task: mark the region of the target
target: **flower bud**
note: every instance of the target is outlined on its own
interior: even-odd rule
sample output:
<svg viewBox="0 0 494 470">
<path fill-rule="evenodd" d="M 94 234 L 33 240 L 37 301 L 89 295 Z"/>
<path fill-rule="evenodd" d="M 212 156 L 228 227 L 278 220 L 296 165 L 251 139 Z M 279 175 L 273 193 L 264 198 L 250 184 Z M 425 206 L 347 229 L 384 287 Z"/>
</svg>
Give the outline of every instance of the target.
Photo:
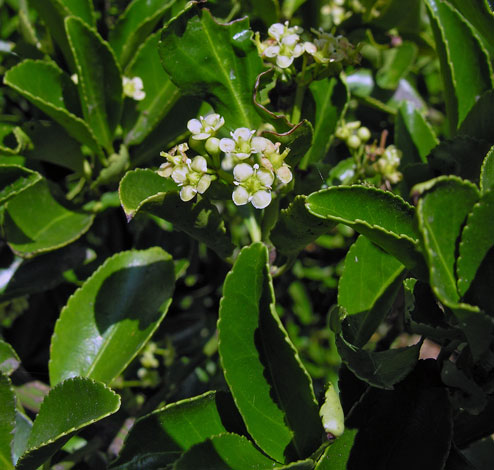
<svg viewBox="0 0 494 470">
<path fill-rule="evenodd" d="M 205 150 L 211 155 L 214 156 L 218 155 L 221 151 L 220 146 L 220 141 L 218 138 L 214 137 L 210 137 L 210 138 L 206 140 L 205 146 Z"/>
<path fill-rule="evenodd" d="M 348 147 L 352 149 L 356 149 L 361 146 L 361 141 L 357 135 L 351 135 L 347 138 L 346 142 Z"/>
<path fill-rule="evenodd" d="M 362 140 L 360 141 L 366 142 L 370 139 L 371 135 L 371 134 L 368 128 L 366 127 L 360 127 L 357 132 L 357 136 Z"/>
</svg>

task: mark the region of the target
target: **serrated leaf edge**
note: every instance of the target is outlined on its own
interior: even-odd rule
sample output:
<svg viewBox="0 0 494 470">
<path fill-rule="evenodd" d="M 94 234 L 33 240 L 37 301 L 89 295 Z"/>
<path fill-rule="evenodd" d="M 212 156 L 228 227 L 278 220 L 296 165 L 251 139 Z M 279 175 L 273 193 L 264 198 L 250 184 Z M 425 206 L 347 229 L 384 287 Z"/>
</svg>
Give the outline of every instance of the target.
<svg viewBox="0 0 494 470">
<path fill-rule="evenodd" d="M 44 66 L 53 68 L 56 72 L 64 73 L 58 66 L 53 63 L 42 60 L 27 59 L 14 66 L 9 69 L 4 77 L 4 84 L 9 86 L 14 89 L 22 95 L 31 98 L 33 103 L 40 102 L 45 106 L 54 110 L 65 114 L 73 120 L 82 125 L 88 133 L 89 137 L 93 139 L 94 150 L 101 153 L 98 141 L 92 130 L 84 120 L 70 112 L 65 108 L 60 108 L 29 92 L 20 88 L 9 81 L 7 75 L 9 72 L 22 66 L 26 63 L 40 63 Z M 61 126 L 65 128 L 61 123 Z"/>
<path fill-rule="evenodd" d="M 174 261 L 171 255 L 160 247 L 152 247 L 144 250 L 128 250 L 119 252 L 109 257 L 85 280 L 83 285 L 77 288 L 69 297 L 66 303 L 62 309 L 54 327 L 53 334 L 50 343 L 50 352 L 52 351 L 54 341 L 57 335 L 58 328 L 64 313 L 69 307 L 74 297 L 83 289 L 86 284 L 99 274 L 102 270 L 106 269 L 107 265 L 116 259 L 125 255 L 150 252 L 154 252 L 163 254 L 164 252 L 166 260 Z M 145 345 L 147 340 L 143 342 L 142 347 L 138 350 L 135 353 L 123 367 L 120 371 L 123 371 Z M 51 353 L 48 363 L 48 369 L 50 372 L 50 366 L 52 362 Z M 159 325 L 159 323 L 155 329 L 150 332 L 148 339 L 150 338 Z M 164 311 L 166 311 L 171 303 L 172 298 L 171 297 Z M 95 381 L 95 380 L 89 377 L 81 376 L 82 377 Z M 63 381 L 56 384 L 62 383 Z"/>
<path fill-rule="evenodd" d="M 114 397 L 117 397 L 117 406 L 114 410 L 107 413 L 98 418 L 90 420 L 80 426 L 71 428 L 54 438 L 44 442 L 35 447 L 31 447 L 25 450 L 23 454 L 19 457 L 18 464 L 20 463 L 25 456 L 31 452 L 39 449 L 55 442 L 61 438 L 78 430 L 102 419 L 114 413 L 119 409 L 121 402 L 120 396 L 110 388 L 103 383 L 94 380 L 90 378 L 75 376 L 67 379 L 61 382 L 51 389 L 48 395 L 57 388 L 61 388 L 66 382 L 70 381 L 75 382 L 81 379 L 89 381 L 96 385 L 100 385 L 106 390 L 112 393 Z M 39 415 L 45 402 L 44 399 L 40 406 Z"/>
</svg>

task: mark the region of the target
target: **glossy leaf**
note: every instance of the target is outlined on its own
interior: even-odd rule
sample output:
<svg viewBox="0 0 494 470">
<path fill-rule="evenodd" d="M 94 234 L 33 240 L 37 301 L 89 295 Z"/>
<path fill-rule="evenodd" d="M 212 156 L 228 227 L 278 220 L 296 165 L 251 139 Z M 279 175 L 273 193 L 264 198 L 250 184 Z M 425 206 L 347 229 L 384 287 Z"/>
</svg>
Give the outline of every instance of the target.
<svg viewBox="0 0 494 470">
<path fill-rule="evenodd" d="M 451 133 L 461 124 L 479 96 L 484 92 L 492 88 L 492 71 L 488 57 L 478 38 L 474 33 L 471 27 L 448 3 L 437 0 L 425 0 L 431 22 L 445 88 L 446 106 Z"/>
<path fill-rule="evenodd" d="M 29 437 L 26 450 L 17 463 L 16 469 L 23 470 L 35 470 L 68 441 L 75 432 L 117 411 L 120 405 L 120 397 L 105 385 L 86 378 L 74 377 L 63 382 L 52 389 L 45 399 L 35 420 Z"/>
<path fill-rule="evenodd" d="M 13 461 L 15 465 L 22 454 L 23 454 L 27 447 L 27 443 L 32 429 L 32 421 L 24 414 L 16 410 L 15 431 L 13 442 L 13 447 L 12 451 Z M 22 400 L 20 397 L 19 399 L 21 402 Z"/>
<path fill-rule="evenodd" d="M 405 268 L 397 259 L 383 250 L 363 236 L 359 236 L 348 252 L 345 261 L 344 270 L 340 278 L 338 288 L 338 304 L 345 309 L 347 315 L 357 317 L 348 319 L 351 325 L 352 335 L 351 342 L 357 346 L 363 346 L 370 338 L 389 311 L 398 291 Z"/>
<path fill-rule="evenodd" d="M 77 115 L 78 111 L 71 103 L 77 96 L 77 88 L 67 75 L 52 62 L 36 61 L 28 59 L 8 70 L 4 78 L 4 83 L 14 89 L 66 129 L 68 133 L 78 141 L 87 145 L 97 152 L 99 147 L 95 136 L 85 121 Z"/>
<path fill-rule="evenodd" d="M 16 370 L 20 363 L 20 360 L 17 354 L 10 344 L 0 339 L 0 373 L 9 376 Z"/>
<path fill-rule="evenodd" d="M 317 448 L 322 430 L 321 423 L 310 379 L 274 310 L 273 288 L 267 265 L 268 255 L 266 247 L 259 242 L 243 249 L 238 257 L 232 270 L 226 278 L 220 307 L 219 330 L 219 352 L 226 380 L 250 434 L 258 445 L 270 456 L 280 462 L 306 457 Z"/>
<path fill-rule="evenodd" d="M 55 287 L 64 281 L 63 275 L 64 271 L 75 268 L 81 265 L 86 258 L 86 248 L 80 244 L 74 243 L 63 248 L 25 260 L 16 258 L 6 270 L 2 270 L 1 275 L 3 281 L 0 285 L 0 302 L 1 302 L 28 294 L 32 294 L 49 290 Z"/>
<path fill-rule="evenodd" d="M 85 157 L 81 150 L 81 144 L 69 135 L 61 126 L 54 122 L 50 121 L 30 121 L 23 124 L 22 129 L 30 139 L 31 147 L 21 153 L 28 159 L 37 160 L 52 163 L 61 167 L 69 169 L 80 174 L 83 172 L 83 165 Z"/>
<path fill-rule="evenodd" d="M 164 193 L 177 190 L 176 184 L 169 178 L 164 178 L 160 176 L 155 172 L 149 169 L 138 169 L 128 172 L 121 181 L 119 189 L 119 195 L 122 206 L 128 220 L 131 220 L 136 214 L 140 207 L 140 204 L 146 199 L 159 193 Z"/>
<path fill-rule="evenodd" d="M 246 127 L 254 129 L 260 124 L 261 120 L 252 102 L 252 95 L 257 76 L 263 69 L 262 63 L 253 40 L 247 17 L 227 24 L 218 24 L 207 9 L 200 10 L 190 3 L 185 11 L 168 23 L 163 30 L 160 47 L 160 51 L 163 67 L 173 81 L 184 93 L 202 97 L 208 100 L 216 112 L 225 118 L 226 126 L 232 130 L 238 127 Z"/>
<path fill-rule="evenodd" d="M 386 390 L 370 387 L 353 411 L 346 423 L 348 427 L 358 429 L 347 466 L 347 470 L 358 470 L 368 467 L 370 461 L 375 469 L 394 468 L 420 468 L 426 461 L 429 468 L 442 469 L 450 450 L 453 430 L 451 406 L 446 388 L 442 386 L 436 360 L 418 361 L 415 370 L 392 390 Z"/>
<path fill-rule="evenodd" d="M 480 183 L 481 192 L 484 193 L 494 189 L 494 145 L 486 156 L 484 160 L 481 168 Z"/>
<path fill-rule="evenodd" d="M 222 257 L 227 257 L 232 253 L 233 247 L 217 208 L 204 198 L 197 202 L 183 202 L 176 191 L 176 186 L 171 179 L 165 179 L 150 170 L 136 170 L 127 173 L 121 181 L 119 191 L 121 202 L 129 221 L 136 213 L 143 210 L 174 224 L 175 228 L 204 243 Z"/>
<path fill-rule="evenodd" d="M 150 338 L 165 316 L 170 303 L 174 285 L 174 266 L 171 257 L 160 248 L 156 247 L 143 251 L 131 251 L 121 252 L 108 259 L 70 298 L 57 321 L 52 339 L 49 368 L 50 376 L 50 383 L 54 385 L 69 377 L 83 376 L 109 384 L 119 374 L 120 374 Z"/>
<path fill-rule="evenodd" d="M 478 190 L 473 184 L 455 177 L 441 177 L 436 180 L 434 186 L 420 199 L 417 208 L 418 225 L 423 237 L 425 256 L 429 268 L 431 285 L 438 298 L 447 304 L 456 304 L 460 298 L 457 289 L 455 272 L 456 252 L 457 241 L 466 218 L 472 207 L 478 199 Z"/>
<path fill-rule="evenodd" d="M 143 87 L 146 94 L 143 100 L 136 102 L 135 107 L 138 114 L 137 119 L 125 137 L 125 141 L 127 145 L 132 145 L 140 143 L 156 126 L 172 108 L 180 96 L 179 90 L 171 81 L 161 65 L 159 60 L 158 49 L 158 44 L 160 36 L 159 31 L 149 37 L 139 49 L 136 54 L 133 60 L 126 69 L 125 74 L 129 77 L 140 77 L 143 82 Z"/>
<path fill-rule="evenodd" d="M 276 467 L 276 463 L 257 450 L 249 440 L 242 436 L 234 434 L 220 434 L 194 446 L 189 450 L 174 464 L 174 470 L 188 470 L 201 468 L 203 470 L 244 470 L 273 469 Z"/>
<path fill-rule="evenodd" d="M 315 470 L 346 470 L 350 452 L 352 448 L 357 431 L 353 429 L 346 429 L 344 434 L 329 446 L 325 450 L 323 455 L 317 463 Z"/>
<path fill-rule="evenodd" d="M 336 78 L 330 78 L 322 80 L 314 81 L 310 84 L 309 89 L 315 101 L 316 110 L 314 132 L 312 144 L 309 150 L 305 156 L 302 164 L 305 168 L 309 163 L 314 163 L 324 158 L 332 142 L 332 138 L 338 122 L 341 117 L 345 112 L 349 96 L 346 86 L 342 81 Z"/>
<path fill-rule="evenodd" d="M 290 463 L 286 465 L 278 466 L 277 466 L 272 470 L 313 470 L 314 468 L 314 461 L 310 459 L 306 459 L 304 460 L 298 461 Z"/>
<path fill-rule="evenodd" d="M 223 392 L 207 392 L 202 395 L 170 404 L 139 419 L 130 430 L 118 459 L 112 466 L 115 470 L 119 469 L 126 470 L 142 468 L 140 464 L 145 461 L 147 470 L 160 468 L 174 461 L 185 451 L 209 438 L 219 434 L 241 430 L 244 426 L 230 394 Z"/>
<path fill-rule="evenodd" d="M 487 253 L 494 245 L 494 241 L 492 237 L 494 230 L 494 192 L 490 191 L 483 196 L 473 207 L 468 217 L 466 224 L 462 230 L 461 241 L 459 249 L 459 256 L 456 264 L 458 283 L 458 290 L 461 298 L 465 294 L 472 282 L 478 269 Z"/>
<path fill-rule="evenodd" d="M 408 164 L 420 162 L 427 162 L 427 157 L 431 151 L 439 142 L 432 129 L 421 114 L 412 103 L 405 101 L 400 105 L 396 118 L 395 129 L 395 145 L 404 153 L 401 162 L 401 167 L 405 167 Z"/>
<path fill-rule="evenodd" d="M 349 343 L 341 335 L 336 338 L 337 347 L 342 360 L 355 375 L 372 386 L 387 389 L 392 389 L 394 385 L 408 375 L 414 368 L 419 358 L 419 354 L 421 346 L 421 342 L 412 346 L 376 352 L 359 349 Z"/>
<path fill-rule="evenodd" d="M 330 231 L 337 223 L 319 218 L 312 215 L 305 206 L 306 196 L 297 196 L 287 209 L 282 210 L 279 216 L 277 223 L 271 232 L 270 238 L 278 251 L 286 256 L 295 255 L 301 251 L 310 243 L 314 241 L 321 235 Z"/>
<path fill-rule="evenodd" d="M 383 66 L 377 71 L 376 78 L 376 82 L 380 88 L 393 90 L 396 89 L 399 83 L 400 79 L 405 77 L 413 65 L 417 54 L 417 46 L 411 42 L 405 41 L 399 46 L 383 51 Z"/>
<path fill-rule="evenodd" d="M 41 179 L 41 175 L 38 173 L 18 165 L 10 165 L 0 164 L 0 205 L 6 202 L 11 198 L 34 184 Z"/>
<path fill-rule="evenodd" d="M 494 144 L 494 138 L 493 134 L 494 130 L 494 117 L 491 111 L 494 106 L 494 90 L 489 90 L 480 96 L 462 123 L 458 131 L 459 135 L 466 135 L 489 142 L 490 144 Z"/>
<path fill-rule="evenodd" d="M 119 18 L 113 29 L 111 30 L 109 41 L 120 65 L 124 68 L 132 58 L 137 49 L 147 38 L 160 20 L 174 4 L 177 0 L 169 0 L 164 2 L 163 0 L 133 0 Z"/>
<path fill-rule="evenodd" d="M 113 134 L 120 119 L 122 107 L 122 77 L 114 55 L 108 44 L 103 40 L 95 30 L 89 27 L 82 21 L 75 17 L 68 17 L 65 21 L 65 26 L 69 42 L 74 58 L 77 70 L 82 110 L 86 121 L 93 131 L 100 144 L 111 151 L 112 147 Z"/>
<path fill-rule="evenodd" d="M 489 7 L 487 0 L 475 0 L 467 2 L 460 0 L 450 0 L 450 4 L 455 7 L 474 28 L 485 49 L 490 53 L 491 57 L 494 57 L 494 13 Z"/>
<path fill-rule="evenodd" d="M 428 158 L 429 166 L 434 176 L 449 175 L 455 175 L 478 184 L 481 166 L 484 159 L 490 147 L 489 143 L 485 141 L 476 139 L 465 135 L 460 135 L 453 138 L 444 140 L 432 150 Z"/>
<path fill-rule="evenodd" d="M 394 256 L 410 270 L 416 269 L 421 271 L 422 258 L 417 251 L 418 233 L 414 225 L 414 209 L 399 196 L 375 188 L 360 186 L 339 186 L 316 192 L 308 196 L 306 206 L 313 215 L 349 225 L 389 253 Z"/>
<path fill-rule="evenodd" d="M 64 56 L 72 71 L 75 70 L 74 62 L 65 31 L 64 24 L 65 17 L 69 16 L 73 16 L 77 17 L 93 28 L 95 25 L 95 21 L 93 5 L 91 0 L 29 0 L 29 5 L 35 9 L 46 25 L 51 35 L 62 51 Z"/>
<path fill-rule="evenodd" d="M 53 196 L 46 180 L 42 180 L 19 194 L 8 202 L 3 225 L 6 240 L 13 251 L 20 256 L 28 258 L 38 254 L 60 248 L 73 242 L 84 234 L 88 230 L 92 223 L 94 215 L 66 207 L 66 203 L 58 200 Z"/>
<path fill-rule="evenodd" d="M 15 395 L 14 390 L 7 376 L 0 372 L 0 461 L 2 469 L 9 470 L 14 469 L 12 458 L 13 435 L 15 427 Z"/>
</svg>

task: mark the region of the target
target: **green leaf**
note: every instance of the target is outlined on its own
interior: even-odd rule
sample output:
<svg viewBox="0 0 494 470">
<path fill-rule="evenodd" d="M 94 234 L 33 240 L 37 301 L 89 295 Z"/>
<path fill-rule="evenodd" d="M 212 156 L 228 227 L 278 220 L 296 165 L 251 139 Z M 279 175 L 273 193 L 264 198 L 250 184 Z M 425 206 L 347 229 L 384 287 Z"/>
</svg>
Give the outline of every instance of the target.
<svg viewBox="0 0 494 470">
<path fill-rule="evenodd" d="M 467 135 L 475 138 L 484 140 L 492 144 L 494 143 L 494 138 L 493 134 L 494 130 L 494 117 L 492 113 L 492 109 L 494 106 L 494 90 L 489 90 L 481 95 L 475 103 L 462 123 L 458 131 L 459 135 Z"/>
<path fill-rule="evenodd" d="M 431 152 L 428 158 L 429 162 L 429 168 L 433 170 L 433 176 L 448 175 L 455 175 L 473 182 L 478 183 L 482 163 L 491 145 L 485 141 L 476 139 L 465 135 L 460 135 L 453 138 L 444 140 L 436 147 Z"/>
<path fill-rule="evenodd" d="M 332 142 L 334 132 L 338 122 L 345 111 L 349 97 L 349 93 L 345 83 L 339 79 L 333 78 L 315 81 L 310 84 L 309 89 L 315 101 L 316 109 L 314 132 L 312 145 L 304 157 L 303 164 L 304 169 L 308 164 L 316 162 L 324 158 Z"/>
<path fill-rule="evenodd" d="M 218 24 L 207 9 L 200 10 L 191 3 L 184 12 L 169 22 L 163 30 L 160 47 L 160 51 L 163 67 L 173 81 L 184 93 L 202 97 L 210 102 L 216 112 L 223 116 L 229 129 L 240 127 L 255 128 L 262 122 L 252 102 L 252 96 L 256 79 L 263 69 L 262 62 L 252 38 L 247 17 L 227 24 Z"/>
<path fill-rule="evenodd" d="M 94 215 L 70 208 L 65 201 L 60 200 L 53 195 L 46 180 L 41 180 L 22 192 L 8 202 L 3 223 L 3 227 L 6 240 L 13 251 L 20 256 L 28 258 L 44 252 L 55 250 L 75 241 L 87 231 L 93 222 Z"/>
<path fill-rule="evenodd" d="M 164 2 L 163 0 L 133 0 L 120 17 L 110 33 L 109 40 L 111 46 L 117 58 L 120 65 L 124 68 L 132 58 L 137 49 L 146 39 L 160 20 L 174 4 L 177 0 L 169 0 Z"/>
<path fill-rule="evenodd" d="M 356 315 L 356 318 L 348 318 L 353 331 L 351 341 L 357 346 L 363 346 L 370 338 L 389 311 L 400 287 L 405 268 L 397 259 L 383 250 L 363 236 L 359 236 L 348 252 L 345 259 L 344 270 L 340 278 L 338 288 L 338 304 L 346 310 L 347 315 Z"/>
<path fill-rule="evenodd" d="M 268 254 L 265 245 L 257 243 L 242 250 L 224 284 L 223 297 L 220 304 L 219 333 L 219 352 L 226 380 L 250 434 L 258 445 L 269 455 L 280 462 L 306 457 L 317 448 L 320 442 L 322 427 L 310 379 L 274 310 L 274 297 L 272 283 L 268 268 Z"/>
<path fill-rule="evenodd" d="M 312 215 L 305 206 L 306 196 L 298 195 L 292 202 L 287 209 L 282 210 L 278 220 L 270 235 L 271 240 L 279 252 L 287 256 L 293 256 L 304 249 L 310 243 L 314 241 L 321 235 L 330 231 L 337 224 L 331 221 L 327 221 Z"/>
<path fill-rule="evenodd" d="M 486 156 L 484 160 L 481 168 L 480 183 L 481 192 L 484 194 L 490 190 L 494 189 L 494 145 L 490 150 Z"/>
<path fill-rule="evenodd" d="M 342 360 L 355 375 L 372 386 L 385 389 L 393 389 L 394 385 L 404 379 L 414 368 L 419 358 L 419 354 L 422 343 L 420 342 L 412 346 L 375 352 L 357 348 L 345 340 L 341 334 L 336 337 L 337 348 Z"/>
<path fill-rule="evenodd" d="M 15 465 L 22 454 L 23 454 L 27 447 L 27 443 L 32 429 L 32 421 L 25 415 L 17 410 L 16 411 L 15 430 L 12 453 L 13 459 Z M 24 403 L 22 399 L 20 398 L 18 399 Z"/>
<path fill-rule="evenodd" d="M 18 155 L 23 153 L 29 147 L 30 143 L 29 139 L 20 127 L 8 124 L 0 123 L 0 154 L 5 155 Z"/>
<path fill-rule="evenodd" d="M 0 205 L 8 201 L 8 200 L 34 184 L 41 179 L 41 175 L 38 173 L 18 165 L 12 165 L 0 164 Z"/>
<path fill-rule="evenodd" d="M 125 137 L 125 143 L 128 145 L 133 145 L 141 143 L 144 139 L 158 124 L 172 108 L 180 96 L 179 90 L 171 81 L 161 65 L 158 53 L 158 45 L 161 33 L 157 32 L 149 37 L 139 49 L 134 58 L 125 71 L 126 76 L 130 78 L 135 77 L 140 77 L 143 82 L 143 87 L 146 94 L 144 99 L 135 103 L 136 111 L 139 113 L 137 119 L 127 133 Z"/>
<path fill-rule="evenodd" d="M 468 214 L 479 197 L 477 188 L 470 182 L 452 176 L 436 178 L 432 187 L 418 202 L 417 211 L 418 225 L 423 237 L 424 251 L 430 274 L 430 283 L 437 297 L 443 302 L 449 305 L 456 304 L 460 299 L 457 287 L 455 272 L 457 241 L 460 236 L 461 230 Z"/>
<path fill-rule="evenodd" d="M 20 363 L 19 357 L 11 345 L 4 341 L 0 339 L 0 373 L 10 376 L 18 367 Z"/>
<path fill-rule="evenodd" d="M 395 123 L 395 145 L 404 153 L 401 162 L 401 168 L 409 164 L 420 162 L 427 163 L 427 157 L 431 151 L 439 142 L 432 129 L 421 114 L 411 102 L 403 101 L 399 108 Z"/>
<path fill-rule="evenodd" d="M 369 463 L 376 469 L 415 469 L 426 465 L 431 469 L 442 469 L 449 453 L 453 436 L 452 411 L 447 389 L 441 385 L 437 362 L 433 360 L 417 361 L 416 369 L 403 381 L 395 386 L 395 390 L 384 390 L 370 386 L 354 408 L 346 423 L 347 427 L 359 429 L 352 448 L 347 469 L 352 470 L 369 468 Z"/>
<path fill-rule="evenodd" d="M 69 42 L 74 58 L 77 70 L 83 115 L 97 138 L 99 143 L 111 153 L 113 149 L 112 144 L 114 131 L 120 120 L 122 108 L 122 98 L 123 94 L 121 73 L 112 51 L 108 44 L 100 37 L 96 30 L 89 27 L 81 20 L 75 17 L 68 17 L 65 21 L 65 26 Z"/>
<path fill-rule="evenodd" d="M 227 434 L 225 433 L 211 438 L 194 446 L 183 455 L 174 465 L 174 470 L 190 470 L 194 469 L 209 470 L 245 470 L 274 469 L 277 463 L 260 453 L 249 440 L 242 436 L 234 434 Z"/>
<path fill-rule="evenodd" d="M 141 203 L 148 198 L 159 193 L 165 193 L 176 190 L 177 186 L 171 179 L 161 177 L 155 172 L 149 169 L 138 169 L 127 172 L 120 182 L 119 191 L 120 200 L 128 221 L 132 219 L 140 208 Z"/>
<path fill-rule="evenodd" d="M 479 201 L 474 205 L 470 212 L 465 226 L 463 227 L 459 249 L 459 255 L 456 266 L 458 282 L 458 291 L 461 298 L 467 291 L 475 277 L 476 273 L 488 251 L 494 246 L 494 241 L 492 237 L 494 230 L 494 192 L 490 191 L 483 195 Z"/>
<path fill-rule="evenodd" d="M 32 294 L 49 290 L 55 287 L 64 281 L 63 273 L 69 269 L 73 269 L 81 265 L 84 261 L 86 257 L 86 247 L 76 243 L 74 243 L 62 248 L 24 261 L 20 258 L 16 258 L 9 267 L 1 275 L 3 281 L 0 286 L 0 302 L 1 302 L 28 294 Z"/>
<path fill-rule="evenodd" d="M 63 128 L 56 123 L 51 121 L 30 121 L 23 124 L 22 129 L 30 139 L 31 143 L 31 148 L 26 149 L 22 153 L 26 158 L 52 163 L 71 170 L 80 174 L 83 172 L 83 164 L 85 158 L 81 150 L 81 146 L 79 142 L 71 137 Z"/>
<path fill-rule="evenodd" d="M 108 384 L 120 374 L 150 338 L 165 316 L 170 303 L 174 285 L 174 266 L 171 257 L 160 248 L 156 247 L 143 251 L 127 251 L 121 252 L 108 259 L 98 269 L 70 298 L 57 321 L 51 343 L 51 350 L 49 367 L 50 383 L 54 385 L 69 377 L 78 376 L 88 377 Z"/>
<path fill-rule="evenodd" d="M 13 469 L 12 456 L 12 452 L 15 423 L 15 393 L 10 381 L 7 376 L 0 372 L 0 462 L 2 469 L 9 470 Z"/>
<path fill-rule="evenodd" d="M 439 57 L 445 90 L 447 115 L 449 120 L 451 134 L 461 124 L 479 96 L 484 92 L 492 88 L 492 69 L 486 52 L 470 25 L 448 3 L 436 0 L 425 0 L 432 27 L 437 51 Z"/>
<path fill-rule="evenodd" d="M 286 465 L 278 466 L 277 466 L 272 470 L 313 470 L 314 468 L 314 461 L 310 459 L 306 459 L 302 461 L 293 462 Z"/>
<path fill-rule="evenodd" d="M 85 121 L 78 116 L 78 111 L 71 103 L 77 96 L 77 88 L 67 75 L 52 62 L 36 61 L 28 59 L 8 70 L 4 78 L 4 83 L 14 89 L 66 129 L 68 133 L 78 141 L 87 145 L 96 151 L 100 149 L 93 133 Z"/>
<path fill-rule="evenodd" d="M 315 470 L 346 470 L 349 457 L 355 438 L 357 430 L 351 429 L 346 429 L 343 435 L 330 445 L 326 449 L 323 455 L 317 463 Z"/>
<path fill-rule="evenodd" d="M 376 82 L 380 88 L 392 90 L 396 89 L 399 83 L 400 79 L 405 77 L 410 70 L 414 62 L 418 52 L 417 47 L 413 42 L 405 41 L 400 45 L 383 51 L 383 64 L 376 74 Z"/>
<path fill-rule="evenodd" d="M 146 462 L 146 469 L 160 468 L 176 460 L 183 452 L 213 436 L 242 429 L 243 423 L 230 394 L 223 392 L 210 391 L 202 395 L 170 404 L 147 415 L 137 420 L 127 436 L 122 450 L 117 461 L 112 464 L 112 468 L 125 470 L 138 469 L 141 462 Z"/>
<path fill-rule="evenodd" d="M 449 3 L 457 9 L 462 15 L 475 29 L 478 36 L 481 41 L 484 48 L 490 53 L 491 57 L 494 57 L 494 14 L 487 4 L 486 0 L 475 0 L 466 2 L 462 0 L 450 0 Z"/>
<path fill-rule="evenodd" d="M 354 185 L 356 186 L 339 186 L 313 193 L 307 197 L 306 208 L 315 216 L 332 220 L 350 226 L 389 253 L 394 256 L 410 270 L 422 271 L 422 258 L 417 249 L 419 235 L 414 225 L 414 208 L 407 203 L 400 197 L 389 192 L 374 188 Z"/>
<path fill-rule="evenodd" d="M 34 7 L 47 27 L 47 29 L 60 48 L 71 70 L 75 70 L 74 60 L 70 48 L 65 31 L 64 24 L 64 18 L 70 15 L 77 17 L 92 27 L 96 26 L 93 5 L 91 0 L 29 0 L 29 6 Z"/>
<path fill-rule="evenodd" d="M 74 377 L 59 384 L 51 390 L 42 403 L 40 410 L 34 422 L 25 453 L 20 458 L 15 469 L 24 470 L 35 470 L 65 444 L 75 432 L 118 411 L 120 404 L 120 397 L 105 385 L 86 378 Z"/>
<path fill-rule="evenodd" d="M 121 181 L 119 191 L 120 196 L 124 210 L 129 221 L 141 210 L 173 223 L 175 228 L 204 243 L 223 258 L 230 256 L 233 250 L 233 246 L 225 228 L 224 223 L 216 207 L 204 198 L 197 202 L 183 202 L 176 191 L 176 186 L 172 180 L 163 178 L 150 170 L 135 170 L 127 173 Z"/>
</svg>

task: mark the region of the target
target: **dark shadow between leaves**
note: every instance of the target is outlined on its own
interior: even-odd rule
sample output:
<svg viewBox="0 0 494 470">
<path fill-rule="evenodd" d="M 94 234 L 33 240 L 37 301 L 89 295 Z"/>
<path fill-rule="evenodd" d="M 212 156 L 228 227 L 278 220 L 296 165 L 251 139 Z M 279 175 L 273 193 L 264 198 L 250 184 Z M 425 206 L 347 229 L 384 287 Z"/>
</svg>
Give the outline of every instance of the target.
<svg viewBox="0 0 494 470">
<path fill-rule="evenodd" d="M 102 334 L 113 325 L 127 319 L 132 320 L 138 320 L 138 326 L 139 330 L 145 330 L 154 322 L 158 321 L 164 306 L 172 296 L 173 282 L 173 269 L 172 260 L 156 262 L 142 266 L 134 266 L 125 268 L 115 272 L 105 279 L 96 296 L 94 309 L 96 322 L 99 332 Z"/>
</svg>

